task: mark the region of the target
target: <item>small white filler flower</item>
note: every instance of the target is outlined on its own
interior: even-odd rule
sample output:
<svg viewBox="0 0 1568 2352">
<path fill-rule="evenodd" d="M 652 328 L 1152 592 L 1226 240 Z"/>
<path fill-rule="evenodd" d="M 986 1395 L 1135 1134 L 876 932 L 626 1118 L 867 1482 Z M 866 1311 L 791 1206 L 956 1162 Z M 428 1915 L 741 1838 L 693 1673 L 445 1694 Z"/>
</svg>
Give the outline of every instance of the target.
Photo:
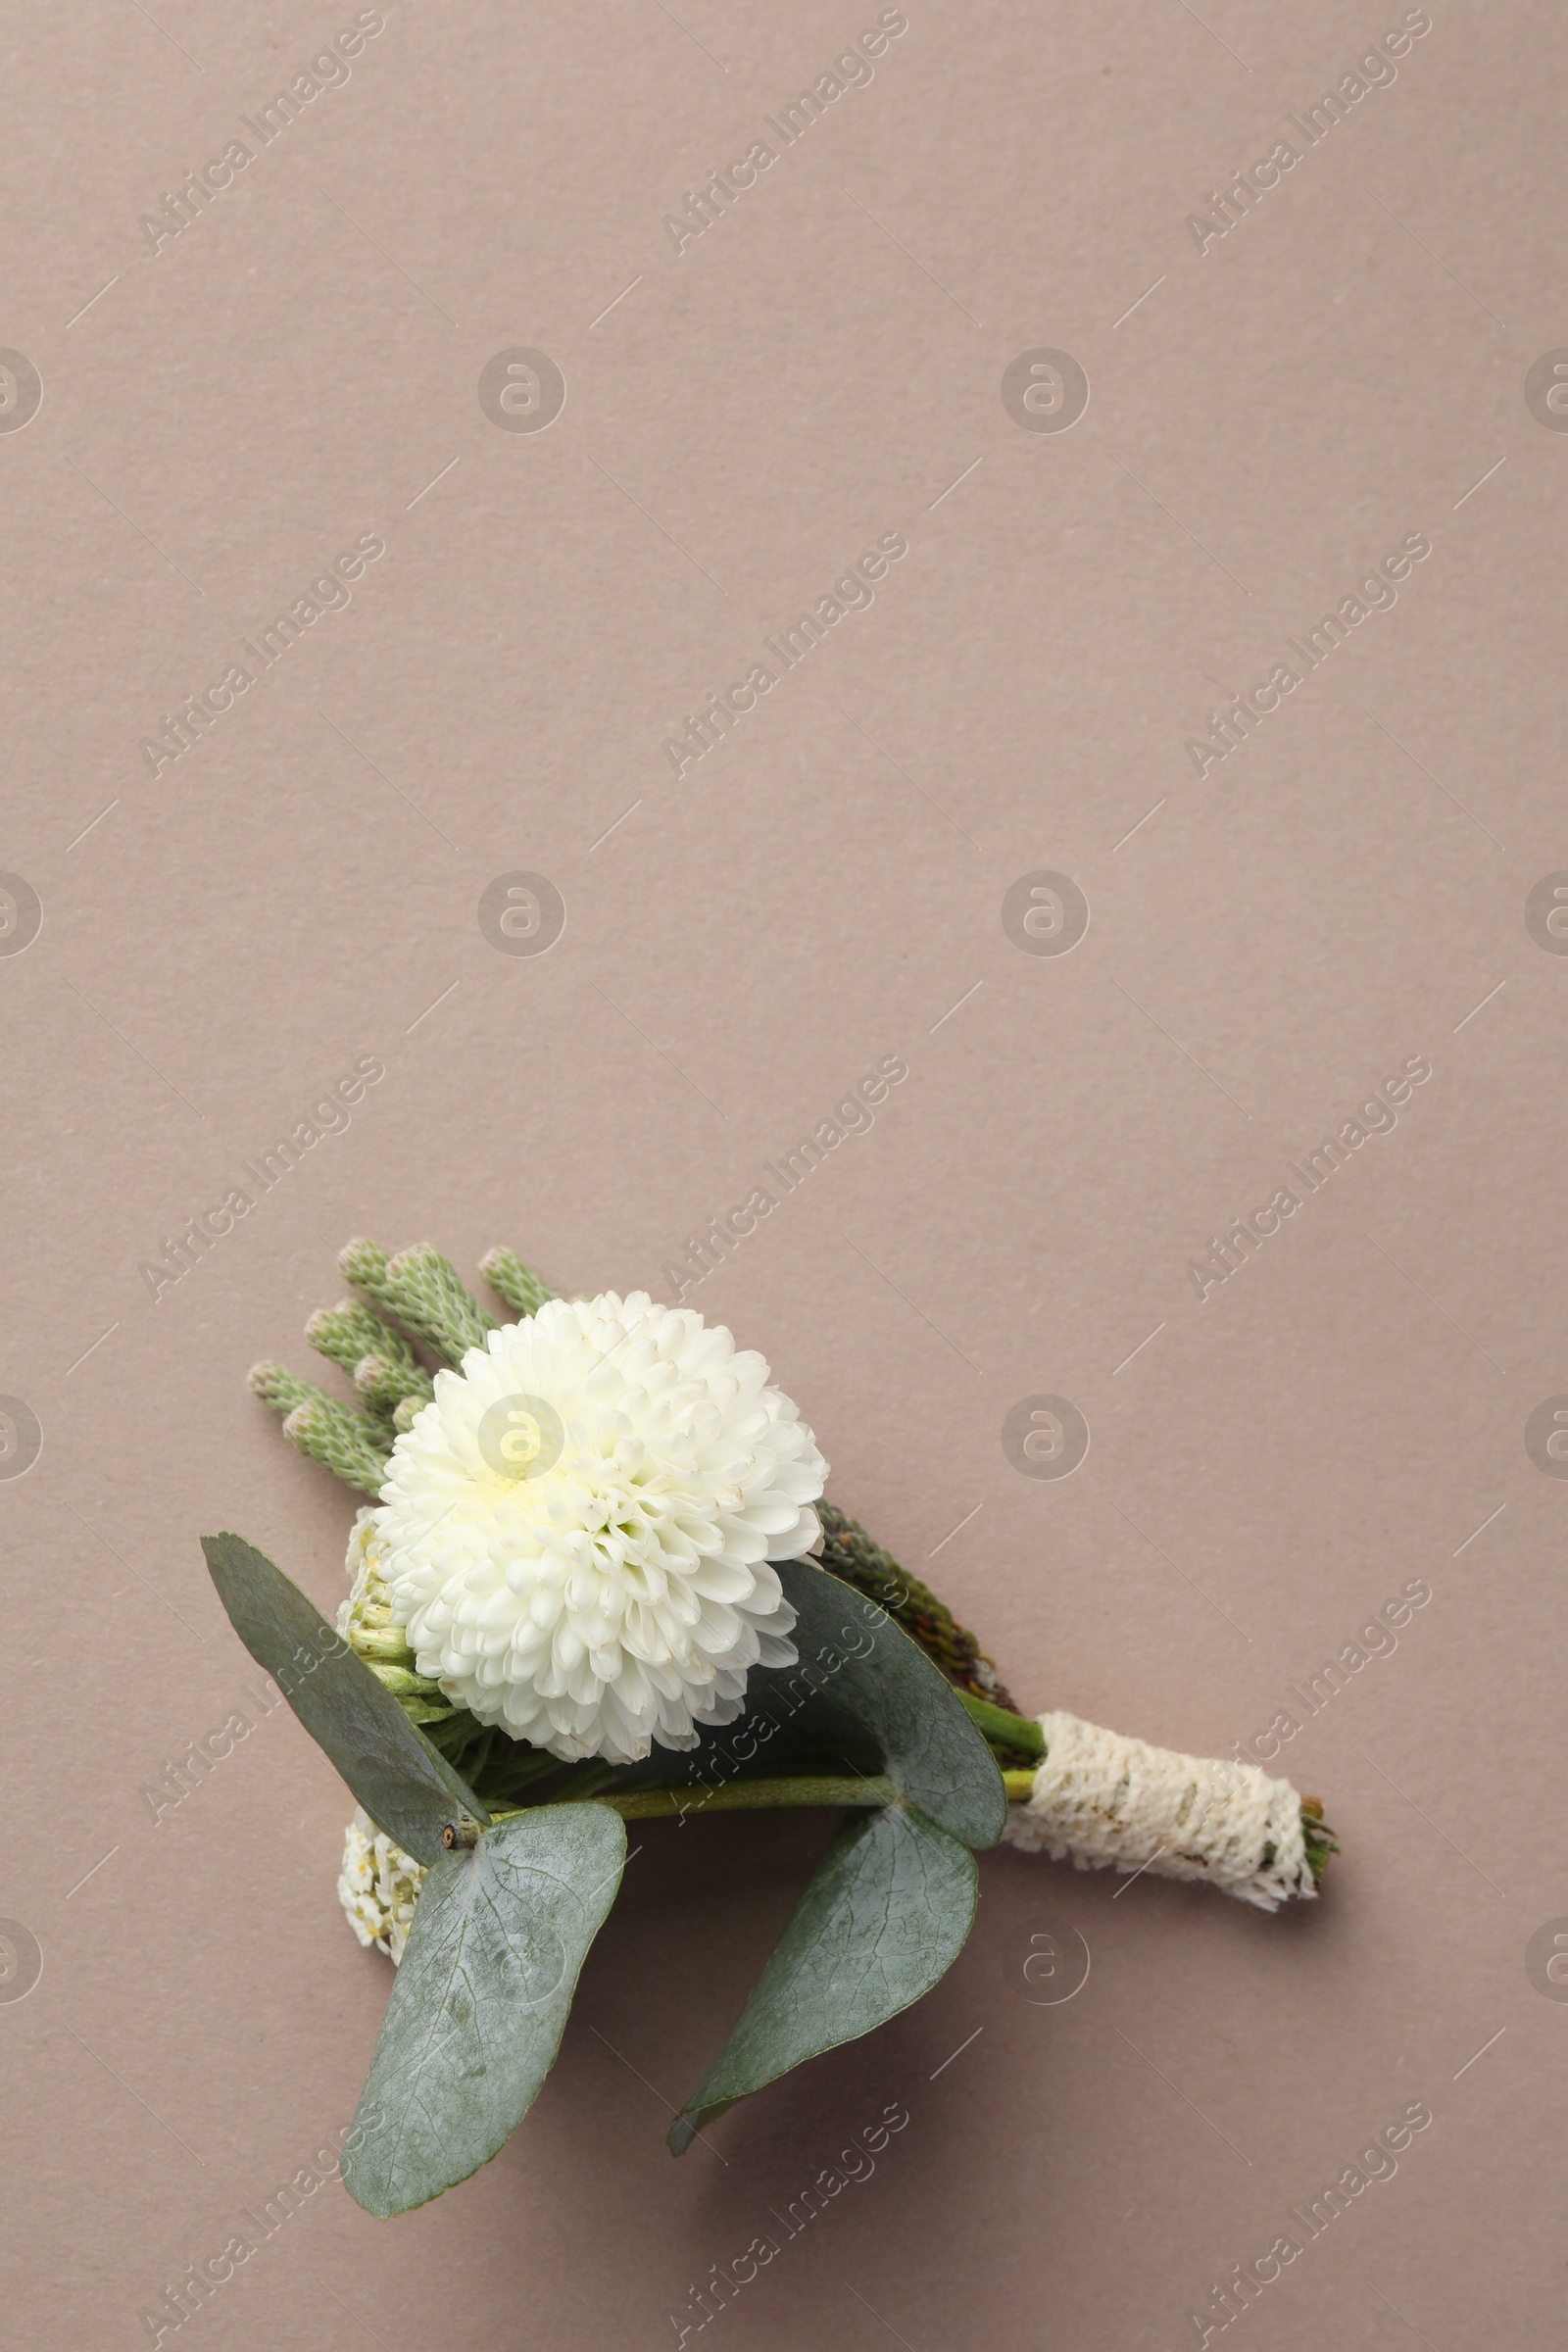
<svg viewBox="0 0 1568 2352">
<path fill-rule="evenodd" d="M 413 1920 L 415 1907 L 425 1874 L 423 1867 L 374 1825 L 360 1807 L 346 1829 L 343 1857 L 337 1887 L 339 1899 L 361 1945 L 375 1944 L 388 1953 L 395 1965 L 400 1962 Z"/>
<path fill-rule="evenodd" d="M 434 1396 L 395 1444 L 375 1521 L 379 1573 L 422 1673 L 477 1717 L 566 1760 L 640 1761 L 653 1746 L 694 1747 L 700 1726 L 729 1723 L 742 1712 L 749 1669 L 795 1662 L 793 1610 L 769 1562 L 803 1556 L 821 1537 L 815 1510 L 828 1469 L 794 1403 L 769 1383 L 766 1361 L 689 1309 L 663 1307 L 642 1293 L 550 1301 L 435 1375 Z"/>
</svg>

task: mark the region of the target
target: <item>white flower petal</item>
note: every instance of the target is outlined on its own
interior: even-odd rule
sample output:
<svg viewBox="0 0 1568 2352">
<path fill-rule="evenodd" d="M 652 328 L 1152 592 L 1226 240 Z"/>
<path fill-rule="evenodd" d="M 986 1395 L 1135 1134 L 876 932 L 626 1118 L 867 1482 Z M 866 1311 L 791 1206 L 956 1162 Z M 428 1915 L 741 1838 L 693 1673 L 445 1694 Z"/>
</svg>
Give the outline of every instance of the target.
<svg viewBox="0 0 1568 2352">
<path fill-rule="evenodd" d="M 548 1301 L 530 1320 L 502 1328 L 435 1380 L 435 1396 L 396 1444 L 373 1526 L 356 1537 L 384 1581 L 395 1620 L 406 1627 L 420 1669 L 477 1716 L 566 1759 L 642 1760 L 654 1743 L 682 1749 L 696 1744 L 695 1725 L 730 1722 L 742 1711 L 749 1668 L 795 1663 L 793 1614 L 767 1562 L 802 1556 L 821 1540 L 815 1509 L 828 1469 L 795 1404 L 769 1384 L 766 1361 L 692 1311 L 612 1292 L 591 1299 Z"/>
</svg>

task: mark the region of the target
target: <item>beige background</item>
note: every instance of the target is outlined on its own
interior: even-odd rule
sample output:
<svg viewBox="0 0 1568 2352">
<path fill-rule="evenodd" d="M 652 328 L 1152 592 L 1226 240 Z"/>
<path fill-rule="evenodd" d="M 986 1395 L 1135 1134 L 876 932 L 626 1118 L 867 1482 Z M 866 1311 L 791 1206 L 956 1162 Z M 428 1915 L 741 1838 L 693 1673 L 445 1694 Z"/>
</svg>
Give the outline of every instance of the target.
<svg viewBox="0 0 1568 2352">
<path fill-rule="evenodd" d="M 8 678 L 2 864 L 39 894 L 42 933 L 1 963 L 9 1306 L 0 1386 L 40 1418 L 42 1456 L 0 1491 L 8 1588 L 6 1913 L 38 1939 L 42 1980 L 1 2011 L 12 2255 L 5 2340 L 32 2348 L 146 2343 L 140 2313 L 349 2122 L 390 1983 L 333 1900 L 343 1788 L 281 1709 L 156 1828 L 142 1792 L 254 1680 L 207 1584 L 197 1535 L 234 1526 L 332 1603 L 350 1506 L 243 1388 L 258 1354 L 311 1366 L 300 1332 L 349 1233 L 439 1241 L 465 1265 L 507 1239 L 564 1287 L 645 1286 L 884 1055 L 910 1077 L 689 1299 L 764 1352 L 818 1433 L 843 1500 L 981 1631 L 1018 1695 L 1217 1755 L 1255 1734 L 1408 1578 L 1434 1597 L 1283 1752 L 1345 1840 L 1319 1905 L 1270 1920 L 1196 1890 L 990 1856 L 974 1937 L 924 2004 L 735 2111 L 678 2165 L 662 2146 L 826 1836 L 826 1820 L 647 1828 L 544 2096 L 499 2161 L 431 2210 L 381 2226 L 325 2186 L 167 2345 L 642 2345 L 692 2344 L 1172 2348 L 1199 2340 L 1186 2316 L 1413 2100 L 1436 2120 L 1233 2328 L 1260 2351 L 1555 2341 L 1561 2305 L 1559 2140 L 1568 2012 L 1526 1974 L 1529 1938 L 1568 1909 L 1560 1826 L 1563 1489 L 1525 1452 L 1526 1418 L 1568 1384 L 1562 1201 L 1564 965 L 1526 930 L 1526 895 L 1568 861 L 1559 755 L 1567 442 L 1526 407 L 1527 369 L 1568 339 L 1558 210 L 1565 32 L 1553 8 L 1437 3 L 1431 32 L 1231 232 L 1200 255 L 1185 220 L 1402 18 L 1400 7 L 1152 0 L 1085 9 L 910 0 L 907 33 L 704 235 L 676 255 L 662 218 L 878 19 L 874 6 L 396 6 L 352 69 L 156 259 L 138 220 L 299 73 L 354 9 L 104 5 L 13 16 L 5 98 L 4 343 L 40 371 L 42 409 L 0 442 Z M 884 533 L 910 544 L 875 594 L 677 784 L 660 743 Z M 1434 1076 L 1242 1272 L 1200 1303 L 1185 1264 L 1409 1055 Z M 190 1275 L 153 1300 L 137 1269 L 362 1054 L 387 1077 Z M 1185 741 L 1410 533 L 1434 552 L 1241 749 L 1199 780 Z M 152 778 L 139 743 L 363 533 L 388 553 L 192 750 Z M 910 2126 L 699 2338 L 689 2298 L 894 2099 Z M 1073 1399 L 1094 1443 L 1068 1481 L 1020 1478 L 1000 1446 L 1006 1411 L 1040 1391 Z M 1001 927 L 1007 887 L 1042 867 L 1074 877 L 1094 916 L 1071 956 L 1021 955 Z M 547 956 L 498 955 L 475 916 L 485 886 L 514 868 L 550 876 L 568 917 Z M 475 397 L 485 363 L 515 345 L 547 352 L 569 389 L 548 431 L 499 431 Z M 1041 345 L 1077 358 L 1093 398 L 1071 431 L 1022 431 L 999 396 L 1006 366 Z M 1020 1998 L 1021 1957 L 1040 1919 L 1077 1928 L 1094 1968 L 1066 2006 Z"/>
</svg>

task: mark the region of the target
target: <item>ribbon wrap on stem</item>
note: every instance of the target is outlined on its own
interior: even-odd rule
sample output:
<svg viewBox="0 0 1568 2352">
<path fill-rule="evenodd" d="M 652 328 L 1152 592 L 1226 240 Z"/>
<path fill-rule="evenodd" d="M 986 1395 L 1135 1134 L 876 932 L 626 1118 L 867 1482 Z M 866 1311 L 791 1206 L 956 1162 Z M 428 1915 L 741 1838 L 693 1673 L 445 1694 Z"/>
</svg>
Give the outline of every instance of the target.
<svg viewBox="0 0 1568 2352">
<path fill-rule="evenodd" d="M 1010 1808 L 1005 1839 L 1027 1851 L 1048 1851 L 1083 1870 L 1106 1868 L 1210 1883 L 1229 1895 L 1270 1912 L 1290 1897 L 1314 1897 L 1317 1884 L 1306 1854 L 1301 1796 L 1288 1782 L 1271 1778 L 1255 1765 L 1207 1760 L 1153 1746 L 1056 1710 L 1038 1717 L 1047 1751 L 1024 1803 Z"/>
</svg>

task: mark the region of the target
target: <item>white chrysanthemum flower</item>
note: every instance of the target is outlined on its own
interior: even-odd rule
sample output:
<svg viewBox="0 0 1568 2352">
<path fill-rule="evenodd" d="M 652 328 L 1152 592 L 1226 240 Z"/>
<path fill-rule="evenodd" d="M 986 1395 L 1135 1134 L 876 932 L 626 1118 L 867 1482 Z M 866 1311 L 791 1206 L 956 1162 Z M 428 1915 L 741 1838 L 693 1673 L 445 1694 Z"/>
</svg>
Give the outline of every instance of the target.
<svg viewBox="0 0 1568 2352">
<path fill-rule="evenodd" d="M 401 1961 L 425 1873 L 423 1867 L 385 1834 L 378 1831 L 361 1807 L 346 1829 L 342 1867 L 337 1884 L 339 1899 L 361 1945 L 376 1944 L 388 1952 L 395 1965 Z"/>
<path fill-rule="evenodd" d="M 750 1668 L 794 1663 L 793 1611 L 769 1563 L 804 1555 L 821 1536 L 815 1509 L 828 1469 L 794 1403 L 769 1384 L 766 1361 L 689 1309 L 663 1307 L 642 1293 L 548 1302 L 531 1319 L 500 1329 L 435 1380 L 435 1395 L 395 1446 L 375 1521 L 380 1573 L 422 1673 L 480 1718 L 566 1760 L 638 1761 L 659 1745 L 691 1748 L 701 1726 L 728 1723 L 741 1712 Z"/>
</svg>

